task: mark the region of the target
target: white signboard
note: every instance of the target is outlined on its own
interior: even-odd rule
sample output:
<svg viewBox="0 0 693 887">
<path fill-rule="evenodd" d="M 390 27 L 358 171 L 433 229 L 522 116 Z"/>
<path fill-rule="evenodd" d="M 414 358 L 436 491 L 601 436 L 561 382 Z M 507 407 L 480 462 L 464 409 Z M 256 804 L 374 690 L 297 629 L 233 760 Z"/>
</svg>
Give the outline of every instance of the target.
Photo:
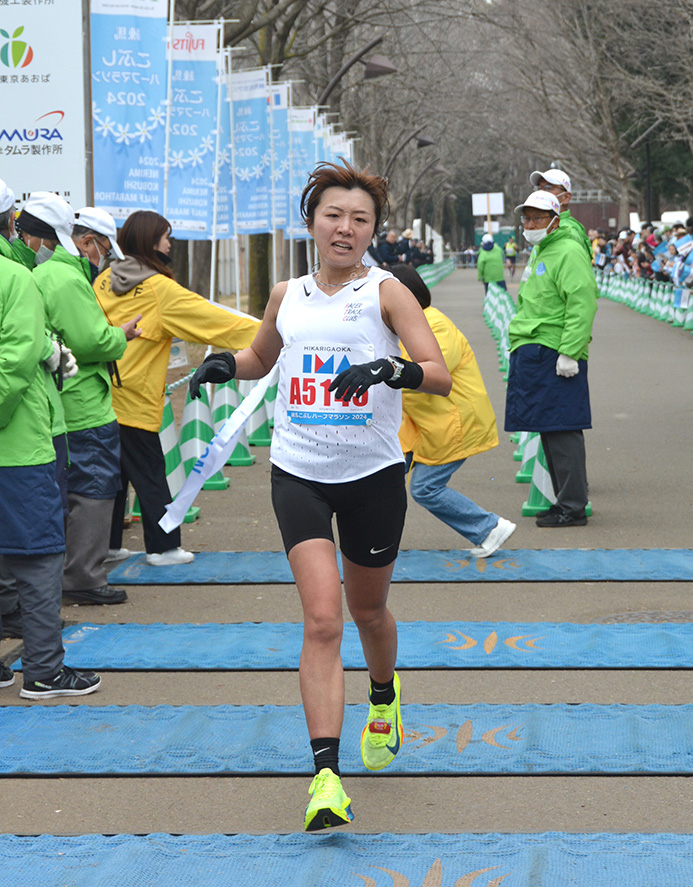
<svg viewBox="0 0 693 887">
<path fill-rule="evenodd" d="M 491 221 L 491 233 L 499 233 L 500 229 L 500 223 L 496 221 Z M 489 230 L 489 223 L 485 220 L 483 223 L 483 229 L 487 234 Z"/>
<path fill-rule="evenodd" d="M 87 166 L 85 154 L 85 107 L 83 21 L 83 4 L 78 0 L 54 0 L 50 4 L 39 0 L 24 0 L 23 3 L 0 4 L 0 167 L 2 177 L 22 202 L 31 191 L 45 190 L 60 193 L 78 210 L 87 203 Z"/>
<path fill-rule="evenodd" d="M 504 215 L 504 196 L 502 192 L 491 192 L 489 193 L 478 193 L 472 194 L 472 214 L 475 216 L 500 215 Z"/>
</svg>

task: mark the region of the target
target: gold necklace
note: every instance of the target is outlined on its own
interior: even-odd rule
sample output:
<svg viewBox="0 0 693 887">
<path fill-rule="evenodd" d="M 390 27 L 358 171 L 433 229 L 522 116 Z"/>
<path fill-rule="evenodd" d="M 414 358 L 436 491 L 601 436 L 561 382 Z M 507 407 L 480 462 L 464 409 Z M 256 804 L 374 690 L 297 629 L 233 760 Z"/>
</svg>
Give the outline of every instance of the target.
<svg viewBox="0 0 693 887">
<path fill-rule="evenodd" d="M 353 275 L 345 282 L 334 284 L 321 281 L 318 277 L 319 270 L 313 273 L 314 278 L 317 283 L 323 286 L 334 287 L 342 287 L 358 280 L 366 274 L 368 270 L 368 266 L 362 266 L 363 270 L 358 275 L 354 276 Z"/>
</svg>

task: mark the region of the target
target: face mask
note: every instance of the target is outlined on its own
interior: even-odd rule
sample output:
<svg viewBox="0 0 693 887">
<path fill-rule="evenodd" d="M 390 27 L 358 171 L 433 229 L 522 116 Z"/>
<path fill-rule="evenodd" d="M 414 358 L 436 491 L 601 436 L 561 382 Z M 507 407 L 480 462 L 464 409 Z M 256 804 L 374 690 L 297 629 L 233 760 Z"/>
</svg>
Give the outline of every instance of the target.
<svg viewBox="0 0 693 887">
<path fill-rule="evenodd" d="M 110 250 L 106 251 L 103 255 L 101 252 L 98 244 L 95 240 L 95 244 L 99 257 L 99 261 L 97 267 L 97 273 L 101 272 L 105 269 L 107 262 L 111 256 L 110 255 Z"/>
<path fill-rule="evenodd" d="M 524 230 L 523 235 L 529 244 L 535 245 L 539 244 L 546 236 L 548 234 L 552 224 L 553 224 L 553 220 L 551 220 L 545 229 L 540 229 Z"/>
<path fill-rule="evenodd" d="M 53 251 L 47 248 L 42 241 L 41 245 L 36 253 L 36 257 L 35 264 L 37 266 L 52 258 L 53 254 Z"/>
</svg>

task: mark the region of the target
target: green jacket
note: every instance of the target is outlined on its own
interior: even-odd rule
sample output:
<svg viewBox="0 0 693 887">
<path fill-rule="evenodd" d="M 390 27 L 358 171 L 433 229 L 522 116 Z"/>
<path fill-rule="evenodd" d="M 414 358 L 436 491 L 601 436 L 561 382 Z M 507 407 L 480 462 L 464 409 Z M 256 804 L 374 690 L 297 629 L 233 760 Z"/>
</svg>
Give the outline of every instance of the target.
<svg viewBox="0 0 693 887">
<path fill-rule="evenodd" d="M 41 356 L 41 360 L 46 378 L 46 388 L 50 409 L 52 433 L 54 437 L 66 433 L 65 417 L 60 397 L 54 380 L 48 366 L 44 363 L 51 355 L 53 351 L 52 341 L 48 330 L 46 330 L 46 339 L 43 352 Z M 15 244 L 20 244 L 19 240 L 10 243 L 4 236 L 0 235 L 0 256 L 30 269 L 34 267 L 35 253 L 27 247 L 22 244 L 27 252 L 26 257 L 15 248 Z M 29 253 L 31 264 L 27 264 L 29 260 Z"/>
<path fill-rule="evenodd" d="M 44 313 L 40 294 L 30 272 L 16 263 L 0 256 L 0 395 L 0 467 L 13 467 L 47 464 L 55 460 L 44 374 L 39 364 L 45 348 Z"/>
<path fill-rule="evenodd" d="M 480 249 L 478 255 L 477 262 L 478 280 L 488 283 L 504 280 L 504 258 L 502 248 L 495 242 L 491 250 Z"/>
<path fill-rule="evenodd" d="M 585 249 L 590 263 L 592 263 L 593 257 L 593 249 L 584 227 L 580 222 L 573 217 L 569 209 L 560 212 L 560 226 L 567 229 L 570 233 L 570 236 Z"/>
<path fill-rule="evenodd" d="M 19 237 L 10 243 L 4 236 L 0 235 L 0 256 L 4 257 L 21 264 L 30 270 L 33 269 L 35 260 L 35 253 L 28 247 L 23 242 Z"/>
<path fill-rule="evenodd" d="M 564 228 L 562 220 L 559 228 L 549 234 L 532 251 L 531 261 L 520 285 L 516 313 L 509 325 L 510 347 L 512 351 L 524 344 L 539 343 L 575 359 L 587 359 L 593 321 L 596 313 L 598 292 L 591 265 L 586 259 L 583 248 L 574 241 L 568 228 Z"/>
<path fill-rule="evenodd" d="M 97 427 L 116 420 L 111 401 L 111 382 L 106 363 L 119 359 L 125 351 L 126 339 L 124 331 L 118 327 L 109 326 L 95 298 L 86 261 L 70 255 L 62 246 L 58 244 L 52 257 L 35 268 L 33 275 L 41 292 L 49 328 L 59 334 L 64 342 L 72 351 L 79 367 L 77 374 L 63 383 L 62 402 L 68 432 Z"/>
</svg>

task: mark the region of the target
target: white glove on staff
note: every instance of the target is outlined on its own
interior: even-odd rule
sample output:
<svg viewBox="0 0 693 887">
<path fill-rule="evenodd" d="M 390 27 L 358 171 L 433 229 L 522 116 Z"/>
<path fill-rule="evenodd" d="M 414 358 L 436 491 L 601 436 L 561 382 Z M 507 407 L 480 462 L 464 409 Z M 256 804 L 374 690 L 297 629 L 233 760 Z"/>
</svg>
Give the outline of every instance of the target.
<svg viewBox="0 0 693 887">
<path fill-rule="evenodd" d="M 78 366 L 75 358 L 70 348 L 62 344 L 57 341 L 53 340 L 52 344 L 53 348 L 52 354 L 47 358 L 45 362 L 51 372 L 56 372 L 62 366 L 62 375 L 64 379 L 73 377 L 78 371 Z"/>
<path fill-rule="evenodd" d="M 53 340 L 51 343 L 53 350 L 51 355 L 45 360 L 45 363 L 51 373 L 56 372 L 60 364 L 61 354 L 61 347 L 57 341 Z"/>
<path fill-rule="evenodd" d="M 579 373 L 579 365 L 577 361 L 567 355 L 559 354 L 556 365 L 556 375 L 568 378 L 575 376 Z"/>
<path fill-rule="evenodd" d="M 71 349 L 63 344 L 60 345 L 61 353 L 60 361 L 62 366 L 63 379 L 70 378 L 76 375 L 79 368 Z"/>
</svg>

